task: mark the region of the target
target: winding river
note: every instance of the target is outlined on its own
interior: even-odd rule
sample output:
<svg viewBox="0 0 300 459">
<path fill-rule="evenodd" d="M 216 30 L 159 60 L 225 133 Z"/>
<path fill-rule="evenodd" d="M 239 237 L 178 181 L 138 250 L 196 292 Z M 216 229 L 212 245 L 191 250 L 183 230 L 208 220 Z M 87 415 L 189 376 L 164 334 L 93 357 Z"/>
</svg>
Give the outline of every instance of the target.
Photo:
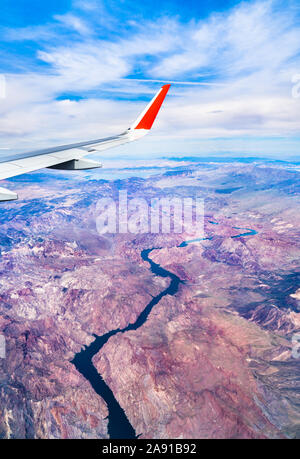
<svg viewBox="0 0 300 459">
<path fill-rule="evenodd" d="M 152 251 L 161 248 L 143 249 L 141 255 L 142 259 L 149 263 L 151 271 L 158 276 L 171 279 L 169 286 L 151 300 L 137 318 L 135 322 L 122 329 L 115 329 L 101 336 L 93 335 L 95 339 L 89 346 L 85 346 L 79 353 L 77 353 L 72 361 L 78 371 L 88 380 L 95 391 L 105 402 L 108 409 L 108 434 L 111 439 L 133 439 L 138 438 L 141 433 L 137 434 L 128 419 L 124 411 L 116 399 L 112 391 L 102 378 L 93 364 L 92 359 L 96 355 L 112 336 L 132 330 L 136 330 L 142 326 L 146 321 L 154 306 L 159 303 L 162 298 L 167 295 L 174 295 L 177 293 L 179 286 L 183 281 L 173 273 L 163 268 L 149 257 Z M 247 231 L 230 237 L 234 238 L 255 235 L 256 231 L 248 228 L 232 227 L 235 229 L 241 229 Z M 177 247 L 184 247 L 192 243 L 204 240 L 210 240 L 214 237 L 206 237 L 183 242 Z M 209 223 L 217 225 L 218 223 L 210 220 Z"/>
<path fill-rule="evenodd" d="M 131 330 L 136 330 L 144 324 L 153 308 L 165 295 L 174 295 L 178 290 L 179 285 L 182 281 L 179 277 L 163 268 L 159 265 L 153 262 L 148 256 L 155 248 L 143 250 L 141 254 L 142 259 L 150 264 L 151 271 L 161 277 L 169 277 L 171 281 L 168 287 L 151 300 L 137 318 L 135 322 L 122 329 L 119 328 L 111 331 L 101 336 L 94 335 L 95 339 L 91 344 L 76 354 L 72 362 L 80 373 L 88 380 L 97 394 L 101 396 L 106 403 L 108 408 L 108 434 L 111 439 L 123 438 L 130 439 L 138 438 L 135 431 L 129 421 L 124 411 L 115 398 L 113 393 L 101 376 L 97 371 L 92 362 L 93 357 L 98 353 L 110 337 L 120 333 L 124 333 Z"/>
</svg>

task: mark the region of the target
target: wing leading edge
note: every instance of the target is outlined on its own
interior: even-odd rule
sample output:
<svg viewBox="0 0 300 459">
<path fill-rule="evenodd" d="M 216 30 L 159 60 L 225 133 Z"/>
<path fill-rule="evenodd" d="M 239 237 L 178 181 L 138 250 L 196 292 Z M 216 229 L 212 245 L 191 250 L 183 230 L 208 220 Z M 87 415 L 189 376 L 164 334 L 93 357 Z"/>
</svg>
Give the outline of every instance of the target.
<svg viewBox="0 0 300 459">
<path fill-rule="evenodd" d="M 94 161 L 82 159 L 87 155 L 131 142 L 139 139 L 148 133 L 152 126 L 168 91 L 171 85 L 169 84 L 161 87 L 161 88 L 134 123 L 124 132 L 118 135 L 106 138 L 89 141 L 66 145 L 20 154 L 14 159 L 0 160 L 0 180 L 16 176 L 43 168 L 53 168 L 69 170 L 87 169 L 99 167 L 103 166 L 99 163 Z M 10 191 L 0 187 L 0 201 L 17 199 L 17 195 Z"/>
</svg>

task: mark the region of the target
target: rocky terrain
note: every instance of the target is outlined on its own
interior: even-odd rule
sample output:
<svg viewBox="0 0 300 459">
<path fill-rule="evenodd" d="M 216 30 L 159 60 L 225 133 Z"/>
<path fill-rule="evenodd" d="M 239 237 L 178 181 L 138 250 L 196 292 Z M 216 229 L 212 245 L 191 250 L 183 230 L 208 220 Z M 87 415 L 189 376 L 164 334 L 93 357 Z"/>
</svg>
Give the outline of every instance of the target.
<svg viewBox="0 0 300 459">
<path fill-rule="evenodd" d="M 95 338 L 118 329 L 92 357 L 92 365 L 105 382 L 135 433 L 143 438 L 293 438 L 300 436 L 300 363 L 292 355 L 292 336 L 300 330 L 299 267 L 299 173 L 297 165 L 280 163 L 223 163 L 195 161 L 183 167 L 174 161 L 173 165 L 146 178 L 135 177 L 111 181 L 53 171 L 28 175 L 10 181 L 6 186 L 19 192 L 20 201 L 1 204 L 0 256 L 0 333 L 5 336 L 7 357 L 0 360 L 0 437 L 5 438 L 109 438 L 111 418 L 107 404 L 75 366 L 74 357 L 95 343 Z M 203 198 L 205 203 L 205 240 L 183 244 L 191 238 L 186 234 L 98 234 L 96 224 L 98 198 L 108 197 L 118 198 L 118 190 L 127 190 L 129 197 L 146 198 L 169 196 Z M 154 248 L 148 256 L 155 264 L 181 280 L 176 293 L 159 296 L 168 288 L 171 278 L 151 271 L 149 263 L 141 258 L 142 250 Z M 159 299 L 143 324 L 135 329 L 127 329 L 135 323 L 153 298 Z"/>
</svg>

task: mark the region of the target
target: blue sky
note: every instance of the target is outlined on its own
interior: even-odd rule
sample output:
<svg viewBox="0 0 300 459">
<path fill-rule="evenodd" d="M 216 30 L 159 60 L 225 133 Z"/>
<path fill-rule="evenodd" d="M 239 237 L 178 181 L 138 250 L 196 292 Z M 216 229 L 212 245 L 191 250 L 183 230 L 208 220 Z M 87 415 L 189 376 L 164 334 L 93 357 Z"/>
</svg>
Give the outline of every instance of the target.
<svg viewBox="0 0 300 459">
<path fill-rule="evenodd" d="M 156 1 L 54 0 L 47 2 L 28 0 L 2 0 L 0 34 L 0 73 L 6 77 L 6 98 L 0 99 L 0 147 L 17 151 L 99 137 L 121 132 L 133 121 L 146 102 L 164 81 L 174 82 L 153 134 L 139 144 L 127 146 L 107 154 L 114 155 L 150 156 L 216 154 L 274 156 L 282 158 L 299 155 L 300 100 L 296 86 L 300 80 L 300 2 L 258 1 Z"/>
</svg>

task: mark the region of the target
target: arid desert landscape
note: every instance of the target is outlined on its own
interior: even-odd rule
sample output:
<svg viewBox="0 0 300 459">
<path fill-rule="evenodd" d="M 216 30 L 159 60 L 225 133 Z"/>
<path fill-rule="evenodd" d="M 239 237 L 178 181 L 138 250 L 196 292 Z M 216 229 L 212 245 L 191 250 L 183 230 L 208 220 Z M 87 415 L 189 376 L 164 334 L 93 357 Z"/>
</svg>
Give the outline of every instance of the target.
<svg viewBox="0 0 300 459">
<path fill-rule="evenodd" d="M 295 162 L 252 160 L 174 159 L 154 168 L 144 164 L 131 171 L 116 167 L 109 181 L 107 171 L 86 174 L 51 171 L 42 171 L 10 180 L 7 186 L 19 194 L 19 201 L 1 204 L 0 250 L 0 332 L 6 341 L 6 359 L 0 359 L 0 438 L 300 438 L 300 362 L 293 350 L 295 336 L 300 332 L 299 225 L 300 164 Z M 126 190 L 129 198 L 196 197 L 204 200 L 204 237 L 191 239 L 186 233 L 99 234 L 96 224 L 98 200 L 104 197 L 117 198 L 120 190 Z"/>
</svg>

